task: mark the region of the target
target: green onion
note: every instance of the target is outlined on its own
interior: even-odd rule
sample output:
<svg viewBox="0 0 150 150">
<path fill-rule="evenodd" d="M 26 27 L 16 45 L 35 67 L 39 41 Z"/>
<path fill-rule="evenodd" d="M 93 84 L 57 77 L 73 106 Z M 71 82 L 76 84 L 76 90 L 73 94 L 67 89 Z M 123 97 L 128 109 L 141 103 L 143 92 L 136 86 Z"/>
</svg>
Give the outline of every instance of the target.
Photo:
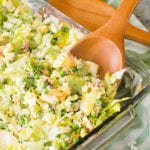
<svg viewBox="0 0 150 150">
<path fill-rule="evenodd" d="M 61 116 L 64 116 L 66 112 L 65 108 L 64 110 L 63 108 L 61 111 Z"/>
<path fill-rule="evenodd" d="M 64 32 L 69 32 L 70 28 L 69 30 L 69 27 L 64 25 L 64 26 L 61 27 L 61 31 Z"/>
<path fill-rule="evenodd" d="M 54 36 L 53 37 L 51 40 L 51 44 L 55 45 L 57 43 L 58 37 Z"/>
<path fill-rule="evenodd" d="M 25 89 L 28 90 L 32 87 L 34 87 L 34 83 L 35 81 L 33 76 L 29 76 L 24 79 L 25 85 Z"/>
<path fill-rule="evenodd" d="M 52 145 L 52 142 L 50 141 L 48 141 L 44 143 L 44 147 L 48 147 Z"/>
<path fill-rule="evenodd" d="M 0 123 L 0 129 L 4 129 L 8 130 L 8 123 Z"/>
<path fill-rule="evenodd" d="M 25 116 L 24 115 L 18 114 L 17 118 L 18 120 L 17 121 L 20 126 L 23 126 L 25 123 Z"/>
</svg>

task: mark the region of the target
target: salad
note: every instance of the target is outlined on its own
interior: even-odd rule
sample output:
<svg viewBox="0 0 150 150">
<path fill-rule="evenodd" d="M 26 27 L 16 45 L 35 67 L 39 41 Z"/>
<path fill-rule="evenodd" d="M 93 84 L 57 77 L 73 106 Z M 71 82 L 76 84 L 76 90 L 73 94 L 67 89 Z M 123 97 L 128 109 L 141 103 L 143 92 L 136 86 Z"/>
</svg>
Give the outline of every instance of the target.
<svg viewBox="0 0 150 150">
<path fill-rule="evenodd" d="M 56 17 L 43 15 L 33 12 L 23 3 L 17 0 L 0 0 L 0 83 L 0 150 L 57 150 L 66 149 L 78 141 L 110 116 L 119 111 L 121 107 L 120 102 L 125 99 L 116 100 L 115 97 L 117 89 L 117 79 L 120 79 L 122 73 L 106 74 L 103 80 L 100 80 L 97 74 L 98 69 L 98 65 L 92 62 L 78 59 L 69 52 L 70 48 L 80 39 L 84 36 L 81 32 L 65 22 L 59 21 Z"/>
</svg>

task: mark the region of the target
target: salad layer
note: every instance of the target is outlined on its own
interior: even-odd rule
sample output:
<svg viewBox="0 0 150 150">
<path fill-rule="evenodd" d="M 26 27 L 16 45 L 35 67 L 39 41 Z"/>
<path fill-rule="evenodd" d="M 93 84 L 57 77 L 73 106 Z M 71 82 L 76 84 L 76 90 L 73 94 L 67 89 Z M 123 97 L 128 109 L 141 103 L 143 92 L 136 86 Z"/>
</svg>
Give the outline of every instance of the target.
<svg viewBox="0 0 150 150">
<path fill-rule="evenodd" d="M 96 127 L 109 117 L 120 110 L 120 101 L 114 99 L 116 94 L 118 73 L 111 75 L 107 73 L 104 79 L 100 80 L 97 74 L 98 67 L 95 63 L 75 58 L 69 51 L 72 46 L 80 39 L 84 36 L 81 32 L 65 22 L 59 21 L 56 17 L 43 14 L 41 15 L 31 11 L 25 4 L 20 2 L 17 0 L 0 0 L 0 150 L 57 150 L 66 149 L 78 141 Z"/>
</svg>

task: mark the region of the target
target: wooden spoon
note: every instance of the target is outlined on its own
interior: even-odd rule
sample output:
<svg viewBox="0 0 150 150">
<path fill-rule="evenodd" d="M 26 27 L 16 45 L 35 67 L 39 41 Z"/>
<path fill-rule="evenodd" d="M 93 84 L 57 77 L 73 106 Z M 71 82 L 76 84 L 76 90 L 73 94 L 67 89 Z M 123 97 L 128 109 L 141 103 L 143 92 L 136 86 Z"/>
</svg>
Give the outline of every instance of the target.
<svg viewBox="0 0 150 150">
<path fill-rule="evenodd" d="M 93 31 L 97 29 L 106 23 L 111 17 L 115 12 L 115 9 L 106 3 L 103 2 L 99 0 L 57 0 L 50 0 L 51 4 L 68 16 L 70 17 L 77 22 L 82 25 L 86 28 L 91 31 Z M 140 29 L 128 23 L 126 31 L 126 38 L 143 44 L 150 46 L 150 32 L 147 32 Z"/>
<path fill-rule="evenodd" d="M 134 9 L 139 1 L 140 0 L 122 0 L 116 12 L 112 18 L 102 27 L 91 33 L 78 42 L 71 50 L 71 53 L 75 56 L 79 58 L 81 58 L 85 60 L 89 60 L 94 62 L 100 66 L 100 71 L 99 71 L 101 79 L 105 74 L 107 72 L 113 73 L 122 69 L 125 63 L 124 44 L 124 35 L 127 23 L 128 20 Z"/>
</svg>

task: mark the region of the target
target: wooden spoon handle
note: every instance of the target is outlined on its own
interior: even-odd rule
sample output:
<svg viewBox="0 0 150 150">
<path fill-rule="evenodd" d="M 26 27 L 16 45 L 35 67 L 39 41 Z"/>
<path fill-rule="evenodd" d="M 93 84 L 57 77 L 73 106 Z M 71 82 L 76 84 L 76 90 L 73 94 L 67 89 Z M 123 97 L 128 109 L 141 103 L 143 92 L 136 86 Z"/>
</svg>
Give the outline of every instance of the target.
<svg viewBox="0 0 150 150">
<path fill-rule="evenodd" d="M 128 24 L 126 30 L 126 35 L 125 35 L 127 38 L 128 39 L 141 43 L 145 45 L 150 46 L 150 32 L 147 32 L 136 27 L 130 24 Z"/>
<path fill-rule="evenodd" d="M 124 36 L 126 27 L 128 20 L 135 8 L 139 1 L 140 0 L 122 0 L 118 8 L 112 18 L 102 27 L 97 30 L 101 34 L 107 37 L 116 43 L 119 43 L 120 41 L 120 39 L 124 39 Z"/>
<path fill-rule="evenodd" d="M 115 12 L 115 9 L 106 3 L 103 2 L 99 0 L 57 0 L 49 0 L 50 3 L 65 14 L 70 17 L 77 22 L 82 25 L 86 28 L 91 31 L 93 31 L 97 29 L 106 23 L 111 17 Z M 147 32 L 136 27 L 128 23 L 125 35 L 126 38 L 143 44 L 150 46 L 150 32 Z"/>
</svg>

